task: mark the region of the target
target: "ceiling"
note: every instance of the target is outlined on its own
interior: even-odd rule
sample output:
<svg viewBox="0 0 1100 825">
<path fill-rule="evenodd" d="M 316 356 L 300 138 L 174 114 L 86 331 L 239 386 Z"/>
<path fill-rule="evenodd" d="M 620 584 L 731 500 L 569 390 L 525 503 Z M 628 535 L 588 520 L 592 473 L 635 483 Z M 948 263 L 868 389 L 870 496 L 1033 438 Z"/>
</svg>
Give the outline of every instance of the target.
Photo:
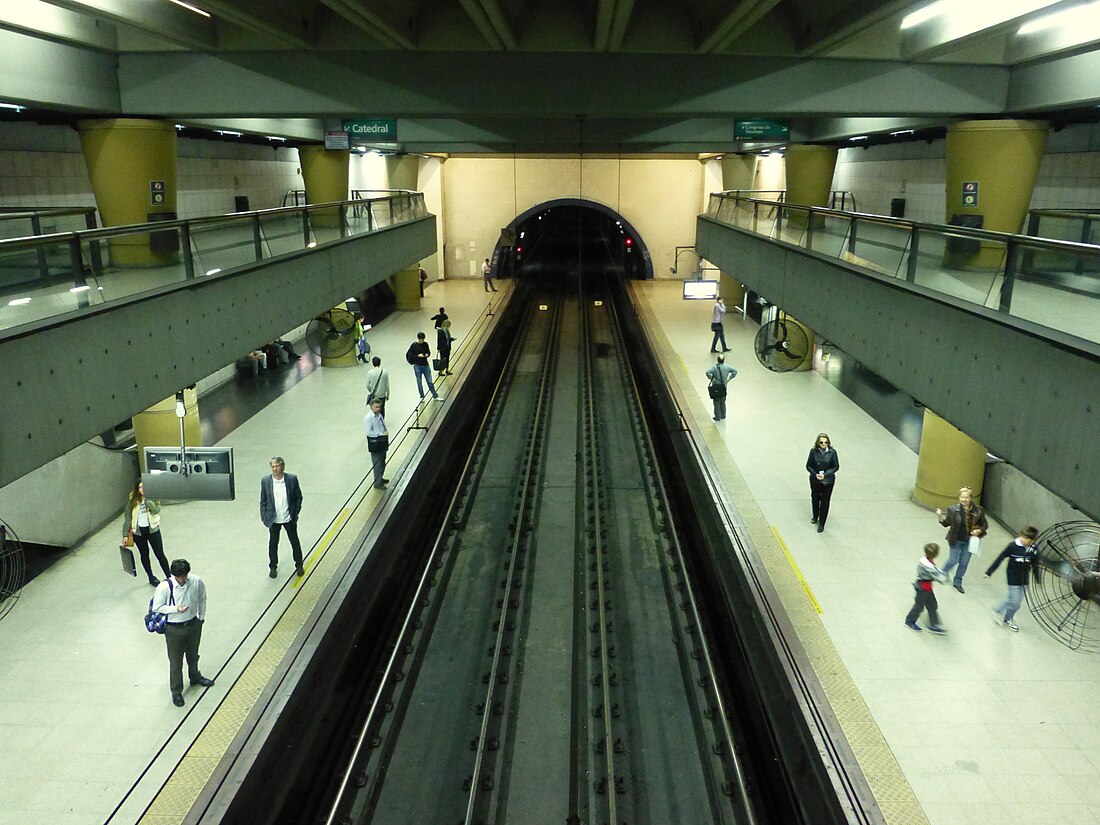
<svg viewBox="0 0 1100 825">
<path fill-rule="evenodd" d="M 175 117 L 186 122 L 246 123 L 241 118 L 285 120 L 284 137 L 317 139 L 343 117 L 369 115 L 399 118 L 400 147 L 418 151 L 548 151 L 552 150 L 729 151 L 751 148 L 732 139 L 732 120 L 768 116 L 790 121 L 794 140 L 843 140 L 846 133 L 882 133 L 967 116 L 990 117 L 1041 111 L 1089 113 L 1100 100 L 1091 52 L 1100 39 L 1100 19 L 1092 41 L 1085 25 L 1054 27 L 1021 34 L 1027 22 L 1081 4 L 1081 0 L 943 0 L 970 10 L 988 6 L 993 17 L 975 28 L 946 15 L 903 29 L 902 18 L 933 3 L 907 0 L 223 0 L 5 0 L 0 5 L 0 35 L 40 44 L 40 50 L 80 50 L 115 62 L 118 77 L 105 79 L 101 95 L 28 94 L 34 83 L 18 83 L 0 71 L 0 99 L 21 100 L 36 109 Z"/>
</svg>

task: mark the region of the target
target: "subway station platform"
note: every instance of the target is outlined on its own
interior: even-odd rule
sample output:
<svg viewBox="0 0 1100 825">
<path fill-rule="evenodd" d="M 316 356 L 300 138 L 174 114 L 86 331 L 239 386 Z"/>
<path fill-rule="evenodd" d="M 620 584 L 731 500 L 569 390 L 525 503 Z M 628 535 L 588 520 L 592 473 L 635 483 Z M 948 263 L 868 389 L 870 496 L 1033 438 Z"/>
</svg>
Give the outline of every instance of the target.
<svg viewBox="0 0 1100 825">
<path fill-rule="evenodd" d="M 167 558 L 186 557 L 207 586 L 210 601 L 200 650 L 202 674 L 217 681 L 212 689 L 186 688 L 184 709 L 171 705 L 164 640 L 147 632 L 142 622 L 152 591 L 142 575 L 132 579 L 121 571 L 118 550 L 122 517 L 87 538 L 80 547 L 27 584 L 0 630 L 0 825 L 179 822 L 249 710 L 354 538 L 386 494 L 370 487 L 370 462 L 363 434 L 366 366 L 316 369 L 213 446 L 233 447 L 236 469 L 236 501 L 169 504 L 162 513 L 162 532 Z M 403 355 L 418 331 L 425 331 L 434 354 L 435 338 L 431 316 L 445 305 L 457 340 L 451 364 L 455 375 L 437 386 L 443 397 L 468 365 L 463 353 L 469 330 L 481 325 L 491 305 L 499 308 L 512 292 L 506 282 L 490 297 L 478 279 L 431 283 L 419 312 L 395 312 L 367 334 L 374 353 L 392 373 L 387 423 L 394 442 L 419 413 L 429 430 L 439 402 L 418 403 L 414 377 Z M 258 489 L 272 455 L 284 456 L 287 471 L 298 475 L 305 498 L 298 529 L 306 558 L 306 577 L 296 579 L 288 541 L 282 536 L 278 579 L 267 577 L 267 532 L 259 521 Z M 404 453 L 400 443 L 389 452 L 388 473 L 393 480 Z"/>
<path fill-rule="evenodd" d="M 704 373 L 711 364 L 711 302 L 681 300 L 679 282 L 633 282 L 637 305 L 669 377 L 688 401 L 685 417 L 710 450 L 766 571 L 778 591 L 888 822 L 940 825 L 1031 825 L 1096 823 L 1100 791 L 1100 714 L 1091 699 L 1100 687 L 1100 659 L 1069 650 L 1045 634 L 1023 606 L 1017 616 L 1019 634 L 995 623 L 993 610 L 1007 592 L 1003 565 L 988 581 L 981 574 L 1014 535 L 993 522 L 979 558 L 972 559 L 962 595 L 942 584 L 936 588 L 947 636 L 911 632 L 902 621 L 912 603 L 915 566 L 927 541 L 947 546 L 934 514 L 910 500 L 918 456 L 816 372 L 774 374 L 759 364 L 751 346 L 758 325 L 730 313 L 726 319 L 727 362 L 738 370 L 727 401 L 728 419 L 714 423 Z M 826 529 L 819 535 L 811 522 L 806 456 L 820 431 L 828 432 L 842 463 Z"/>
</svg>

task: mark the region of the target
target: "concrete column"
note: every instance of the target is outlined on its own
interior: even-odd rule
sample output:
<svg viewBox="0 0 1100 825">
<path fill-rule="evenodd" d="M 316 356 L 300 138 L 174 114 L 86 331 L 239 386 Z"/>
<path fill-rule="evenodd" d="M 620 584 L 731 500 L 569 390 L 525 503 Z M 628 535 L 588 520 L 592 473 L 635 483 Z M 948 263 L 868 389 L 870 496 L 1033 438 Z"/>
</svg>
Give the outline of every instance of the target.
<svg viewBox="0 0 1100 825">
<path fill-rule="evenodd" d="M 100 216 L 104 227 L 146 223 L 149 215 L 177 211 L 177 134 L 172 122 L 130 118 L 79 120 L 78 127 L 84 156 Z M 109 241 L 110 262 L 114 266 L 125 267 L 166 265 L 179 262 L 179 251 L 152 252 L 149 235 L 135 235 Z"/>
<path fill-rule="evenodd" d="M 147 446 L 180 447 L 180 420 L 176 414 L 176 397 L 172 395 L 148 409 L 133 416 L 133 422 L 136 443 L 141 471 L 145 472 L 143 448 Z M 185 411 L 184 426 L 187 447 L 195 447 L 202 446 L 202 437 L 196 389 L 185 389 L 184 394 Z"/>
<path fill-rule="evenodd" d="M 397 309 L 404 311 L 415 311 L 421 309 L 419 270 L 418 265 L 403 269 L 391 277 L 390 282 L 395 295 Z"/>
<path fill-rule="evenodd" d="M 828 146 L 793 145 L 786 148 L 786 202 L 794 204 L 823 207 L 828 205 L 837 156 L 837 148 Z"/>
<path fill-rule="evenodd" d="M 945 508 L 957 501 L 959 487 L 970 486 L 975 500 L 980 500 L 984 479 L 986 448 L 926 408 L 924 414 L 916 481 L 913 496 L 915 501 L 931 508 Z"/>
<path fill-rule="evenodd" d="M 953 215 L 981 215 L 984 219 L 983 229 L 1012 233 L 1020 233 L 1032 195 L 1048 132 L 1047 122 L 1041 121 L 1009 120 L 959 121 L 948 126 L 946 145 L 946 187 L 945 222 L 949 222 Z M 957 244 L 945 251 L 945 265 L 956 268 L 993 269 L 1000 265 L 1004 252 L 1004 245 L 988 244 L 975 251 L 971 245 Z M 964 183 L 977 184 L 977 192 L 964 191 Z"/>
<path fill-rule="evenodd" d="M 754 181 L 757 159 L 755 155 L 744 155 L 730 154 L 721 157 L 722 184 L 723 190 L 729 190 L 740 189 L 744 190 L 751 189 Z"/>
<path fill-rule="evenodd" d="M 418 174 L 420 157 L 413 155 L 404 156 L 389 156 L 385 157 L 387 188 L 418 191 Z"/>
<path fill-rule="evenodd" d="M 316 204 L 343 201 L 349 199 L 349 152 L 345 150 L 327 150 L 321 145 L 299 146 L 299 155 L 306 193 L 307 204 Z M 316 227 L 339 227 L 339 210 L 334 209 L 311 213 L 311 220 Z"/>
</svg>

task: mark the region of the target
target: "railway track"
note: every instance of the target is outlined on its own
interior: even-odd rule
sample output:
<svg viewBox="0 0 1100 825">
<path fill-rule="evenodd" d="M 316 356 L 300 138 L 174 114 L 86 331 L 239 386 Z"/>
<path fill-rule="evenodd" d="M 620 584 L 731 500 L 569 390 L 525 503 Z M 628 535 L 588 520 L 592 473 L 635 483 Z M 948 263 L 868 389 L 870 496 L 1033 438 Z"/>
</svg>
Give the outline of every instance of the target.
<svg viewBox="0 0 1100 825">
<path fill-rule="evenodd" d="M 756 823 L 752 769 L 739 761 L 746 739 L 727 703 L 684 555 L 612 303 L 599 287 L 584 294 L 557 288 L 533 295 L 456 490 L 444 507 L 447 513 L 358 729 L 327 822 L 331 825 L 414 823 Z"/>
</svg>

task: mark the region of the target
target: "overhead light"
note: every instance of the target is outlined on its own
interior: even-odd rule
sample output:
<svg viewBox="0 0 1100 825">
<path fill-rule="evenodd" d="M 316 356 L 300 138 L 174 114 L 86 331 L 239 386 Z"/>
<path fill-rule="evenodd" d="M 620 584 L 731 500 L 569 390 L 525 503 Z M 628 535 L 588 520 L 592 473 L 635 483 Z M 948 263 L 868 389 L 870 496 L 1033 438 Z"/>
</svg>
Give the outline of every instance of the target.
<svg viewBox="0 0 1100 825">
<path fill-rule="evenodd" d="M 962 36 L 962 30 L 971 33 L 995 26 L 1043 9 L 1056 3 L 1061 0 L 939 0 L 922 8 L 903 18 L 900 27 L 904 30 L 919 26 L 944 14 L 950 15 L 950 19 L 945 23 L 953 29 L 960 29 L 955 38 Z"/>
<path fill-rule="evenodd" d="M 859 136 L 854 136 L 848 139 L 851 141 L 861 141 L 869 139 L 867 135 L 861 135 Z"/>
<path fill-rule="evenodd" d="M 900 26 L 903 30 L 920 25 L 946 12 L 948 8 L 951 4 L 951 0 L 938 0 L 908 15 L 902 19 Z"/>
<path fill-rule="evenodd" d="M 69 293 L 78 293 L 90 290 L 92 288 L 88 285 L 79 285 L 69 289 Z"/>
<path fill-rule="evenodd" d="M 286 138 L 275 136 L 267 135 L 269 136 L 265 136 L 266 139 L 275 141 L 284 142 L 286 141 Z"/>
<path fill-rule="evenodd" d="M 907 134 L 913 134 L 915 130 L 911 129 L 902 130 L 896 131 L 890 133 L 891 136 L 897 136 Z"/>
<path fill-rule="evenodd" d="M 317 243 L 315 241 L 307 244 L 307 248 L 311 249 L 316 247 Z"/>
<path fill-rule="evenodd" d="M 24 297 L 20 298 L 14 299 L 8 302 L 8 306 L 16 306 L 25 305 L 31 302 L 32 298 L 30 297 Z"/>
<path fill-rule="evenodd" d="M 12 110 L 18 112 L 25 111 L 26 107 L 20 105 L 8 103 L 0 103 L 0 109 L 5 109 Z"/>
<path fill-rule="evenodd" d="M 176 5 L 207 18 L 211 18 L 211 14 L 208 12 L 182 0 L 168 0 Z"/>
<path fill-rule="evenodd" d="M 175 124 L 175 129 L 181 131 L 186 127 L 180 124 Z"/>
<path fill-rule="evenodd" d="M 1100 2 L 1092 2 L 1052 13 L 1025 23 L 1017 30 L 1017 35 L 1029 35 L 1046 29 L 1058 27 L 1067 29 L 1080 30 L 1081 39 L 1077 42 L 1087 42 L 1093 39 L 1096 28 L 1100 26 Z"/>
<path fill-rule="evenodd" d="M 210 270 L 205 273 L 206 276 L 211 276 L 216 274 L 222 271 L 222 269 L 220 268 L 215 268 Z"/>
<path fill-rule="evenodd" d="M 232 136 L 239 137 L 243 136 L 243 133 L 237 131 L 227 130 L 215 130 L 217 134 L 228 136 Z"/>
</svg>

